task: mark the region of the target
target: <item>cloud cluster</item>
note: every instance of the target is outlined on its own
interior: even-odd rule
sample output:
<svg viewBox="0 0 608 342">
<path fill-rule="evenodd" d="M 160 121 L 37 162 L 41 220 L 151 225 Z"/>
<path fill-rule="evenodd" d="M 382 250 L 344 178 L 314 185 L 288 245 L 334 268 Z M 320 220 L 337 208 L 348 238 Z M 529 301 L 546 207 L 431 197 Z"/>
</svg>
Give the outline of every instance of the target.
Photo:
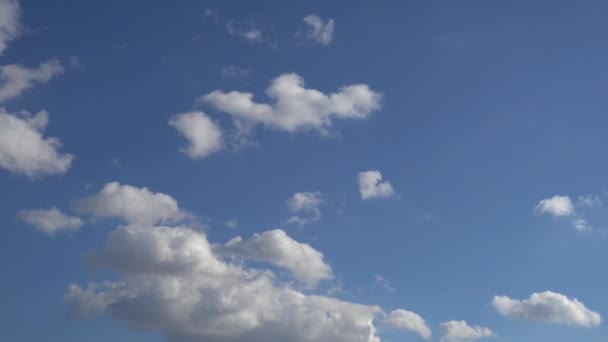
<svg viewBox="0 0 608 342">
<path fill-rule="evenodd" d="M 534 293 L 527 299 L 521 300 L 515 299 L 505 296 L 495 296 L 492 303 L 496 310 L 504 316 L 515 319 L 533 321 L 538 321 L 584 327 L 594 327 L 600 325 L 602 318 L 600 314 L 589 309 L 581 302 L 577 299 L 571 299 L 559 293 L 548 291 L 538 293 Z"/>
<path fill-rule="evenodd" d="M 321 217 L 321 213 L 319 208 L 323 201 L 322 194 L 318 191 L 313 192 L 297 192 L 287 201 L 287 205 L 291 212 L 299 215 L 293 215 L 285 222 L 288 224 L 295 224 L 302 226 L 311 222 L 318 221 Z M 300 216 L 302 214 L 307 216 Z"/>
<path fill-rule="evenodd" d="M 45 111 L 41 111 L 32 116 L 29 112 L 8 113 L 5 109 L 0 108 L 0 167 L 12 172 L 25 175 L 32 178 L 50 175 L 63 174 L 68 170 L 74 158 L 72 155 L 59 152 L 61 146 L 60 139 L 53 137 L 44 137 L 44 131 L 49 121 L 49 114 Z"/>
<path fill-rule="evenodd" d="M 179 149 L 193 159 L 201 159 L 213 153 L 220 151 L 224 147 L 223 134 L 220 127 L 215 123 L 202 111 L 177 114 L 169 121 L 169 125 L 173 127 L 183 136 L 188 140 L 189 146 Z"/>
<path fill-rule="evenodd" d="M 371 171 L 366 171 L 358 173 L 358 181 L 361 198 L 365 200 L 369 199 L 378 198 L 383 198 L 390 197 L 394 195 L 394 191 L 392 186 L 390 182 L 386 181 L 382 181 L 383 177 L 379 170 L 373 170 Z"/>
<path fill-rule="evenodd" d="M 440 339 L 441 342 L 464 342 L 471 341 L 483 338 L 495 336 L 495 335 L 489 328 L 478 326 L 469 326 L 465 320 L 458 321 L 452 320 L 453 321 L 442 322 L 441 325 L 445 331 L 445 333 Z"/>
<path fill-rule="evenodd" d="M 600 207 L 604 204 L 598 195 L 593 195 L 579 196 L 576 203 L 568 196 L 556 195 L 549 198 L 543 199 L 536 205 L 534 209 L 537 214 L 544 214 L 552 216 L 556 218 L 569 218 L 575 229 L 580 232 L 591 232 L 593 229 L 587 220 L 584 214 L 585 210 L 592 210 Z"/>
<path fill-rule="evenodd" d="M 78 231 L 84 223 L 81 218 L 69 216 L 63 213 L 57 207 L 53 207 L 49 209 L 31 209 L 21 210 L 18 215 L 23 221 L 33 226 L 38 230 L 49 235 L 53 235 L 62 232 Z"/>
</svg>

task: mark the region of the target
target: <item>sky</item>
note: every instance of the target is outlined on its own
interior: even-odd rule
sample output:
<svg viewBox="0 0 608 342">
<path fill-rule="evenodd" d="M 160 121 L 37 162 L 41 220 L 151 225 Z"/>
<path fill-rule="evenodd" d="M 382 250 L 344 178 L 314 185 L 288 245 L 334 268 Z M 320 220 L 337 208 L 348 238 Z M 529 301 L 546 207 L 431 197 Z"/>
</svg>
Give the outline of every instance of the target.
<svg viewBox="0 0 608 342">
<path fill-rule="evenodd" d="M 301 342 L 494 341 L 499 342 L 578 341 L 607 341 L 608 277 L 603 275 L 608 252 L 608 162 L 602 152 L 608 141 L 607 4 L 599 1 L 507 1 L 330 1 L 59 1 L 0 0 L 0 257 L 3 275 L 0 284 L 0 339 L 8 341 Z"/>
</svg>

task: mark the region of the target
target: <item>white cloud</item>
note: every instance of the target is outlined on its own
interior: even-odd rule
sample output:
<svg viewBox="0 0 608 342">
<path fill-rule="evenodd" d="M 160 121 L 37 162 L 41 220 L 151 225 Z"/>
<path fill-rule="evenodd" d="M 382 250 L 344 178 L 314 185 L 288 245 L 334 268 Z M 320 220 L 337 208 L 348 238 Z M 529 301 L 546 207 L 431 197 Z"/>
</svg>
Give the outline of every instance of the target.
<svg viewBox="0 0 608 342">
<path fill-rule="evenodd" d="M 179 149 L 193 159 L 200 159 L 205 157 L 222 149 L 224 145 L 222 132 L 219 126 L 215 123 L 203 112 L 190 112 L 175 115 L 169 122 L 169 125 L 173 127 L 189 141 L 189 146 Z"/>
<path fill-rule="evenodd" d="M 374 280 L 375 278 L 376 283 L 381 286 L 385 289 L 390 292 L 396 292 L 396 290 L 390 283 L 386 278 L 380 275 L 375 275 Z"/>
<path fill-rule="evenodd" d="M 327 45 L 331 44 L 333 38 L 335 23 L 333 19 L 329 18 L 326 22 L 320 17 L 313 14 L 305 16 L 302 20 L 308 25 L 308 30 L 302 33 L 306 38 L 318 44 Z"/>
<path fill-rule="evenodd" d="M 51 235 L 62 232 L 78 231 L 79 229 L 84 223 L 80 218 L 76 217 L 68 216 L 63 213 L 56 207 L 53 207 L 49 209 L 33 209 L 21 210 L 18 215 L 23 221 L 33 226 L 38 230 L 46 234 Z"/>
<path fill-rule="evenodd" d="M 291 224 L 296 224 L 301 226 L 311 222 L 318 221 L 321 217 L 320 209 L 319 208 L 323 201 L 321 193 L 317 191 L 315 192 L 301 192 L 295 193 L 292 197 L 288 199 L 287 204 L 288 208 L 294 213 L 302 213 L 308 215 L 304 217 L 298 215 L 294 215 L 287 220 L 286 223 Z"/>
<path fill-rule="evenodd" d="M 358 175 L 358 181 L 361 198 L 365 200 L 369 199 L 378 198 L 383 198 L 390 197 L 394 195 L 394 191 L 392 185 L 387 181 L 382 181 L 383 177 L 381 173 L 377 170 L 361 172 Z"/>
<path fill-rule="evenodd" d="M 235 36 L 239 36 L 250 42 L 264 42 L 263 34 L 261 30 L 257 28 L 253 27 L 249 29 L 241 29 L 237 28 L 233 21 L 229 21 L 226 25 L 226 31 L 231 35 Z"/>
<path fill-rule="evenodd" d="M 304 283 L 310 287 L 315 287 L 319 281 L 331 279 L 333 277 L 331 267 L 323 261 L 323 254 L 313 248 L 307 244 L 298 242 L 289 237 L 283 230 L 276 229 L 258 234 L 254 234 L 252 238 L 244 241 L 240 236 L 232 239 L 223 246 L 218 246 L 217 251 L 224 255 L 241 257 L 247 259 L 269 263 L 290 270 L 293 274 L 295 278 Z"/>
<path fill-rule="evenodd" d="M 22 174 L 32 178 L 48 175 L 63 174 L 68 170 L 74 157 L 69 154 L 63 154 L 57 151 L 61 146 L 60 139 L 53 137 L 44 137 L 43 133 L 49 121 L 49 114 L 45 111 L 41 111 L 33 116 L 28 112 L 8 113 L 4 108 L 0 108 L 0 167 L 15 173 Z"/>
<path fill-rule="evenodd" d="M 534 293 L 527 299 L 523 300 L 513 299 L 506 296 L 495 296 L 493 299 L 493 305 L 498 312 L 504 316 L 515 319 L 531 321 L 538 321 L 584 327 L 594 327 L 600 325 L 602 318 L 600 314 L 589 309 L 581 302 L 577 299 L 571 299 L 561 294 L 549 291 L 539 293 Z"/>
<path fill-rule="evenodd" d="M 569 196 L 564 196 L 556 195 L 552 197 L 544 199 L 539 202 L 535 208 L 536 211 L 541 214 L 549 214 L 553 216 L 569 216 L 574 215 L 575 209 L 573 204 Z"/>
<path fill-rule="evenodd" d="M 54 77 L 64 72 L 63 69 L 59 61 L 53 59 L 39 65 L 37 68 L 29 69 L 23 66 L 16 64 L 7 65 L 0 67 L 0 102 L 2 102 L 17 97 L 24 91 L 30 88 L 36 83 L 44 83 L 49 81 Z"/>
<path fill-rule="evenodd" d="M 145 187 L 139 188 L 128 185 L 122 185 L 117 182 L 112 182 L 106 184 L 97 194 L 74 201 L 72 205 L 77 212 L 84 214 L 90 214 L 96 217 L 105 218 L 120 218 L 131 224 L 144 224 L 167 223 L 177 222 L 184 219 L 188 216 L 186 212 L 180 209 L 176 200 L 167 194 L 159 193 L 153 193 Z"/>
<path fill-rule="evenodd" d="M 588 222 L 588 221 L 582 218 L 577 218 L 572 220 L 572 223 L 576 230 L 580 232 L 588 232 L 592 231 L 592 228 Z"/>
<path fill-rule="evenodd" d="M 471 341 L 483 338 L 495 336 L 495 335 L 489 328 L 478 326 L 469 326 L 465 320 L 457 321 L 453 320 L 451 321 L 444 322 L 440 325 L 445 329 L 445 333 L 440 339 L 441 342 L 462 342 Z"/>
<path fill-rule="evenodd" d="M 8 46 L 8 43 L 16 38 L 21 34 L 22 28 L 20 23 L 21 9 L 17 0 L 0 0 L 0 56 L 5 51 Z"/>
<path fill-rule="evenodd" d="M 134 328 L 143 327 L 161 331 L 170 341 L 245 342 L 289 341 L 298 342 L 380 342 L 373 320 L 382 310 L 377 306 L 360 305 L 325 296 L 304 294 L 286 284 L 277 284 L 272 271 L 255 268 L 246 268 L 239 263 L 228 263 L 215 255 L 204 233 L 185 227 L 119 227 L 112 233 L 98 258 L 121 275 L 118 280 L 91 284 L 87 287 L 71 284 L 64 298 L 69 304 L 69 317 L 78 318 L 99 314 L 106 314 L 115 319 L 127 321 Z"/>
<path fill-rule="evenodd" d="M 428 326 L 423 318 L 419 315 L 413 312 L 400 309 L 398 309 L 391 312 L 386 319 L 386 324 L 391 327 L 399 329 L 409 330 L 416 333 L 426 340 L 430 339 L 432 335 L 431 329 Z"/>
<path fill-rule="evenodd" d="M 237 121 L 244 121 L 251 124 L 261 124 L 276 129 L 291 132 L 302 130 L 316 130 L 326 134 L 334 119 L 368 119 L 372 112 L 380 109 L 381 94 L 373 91 L 365 84 L 352 85 L 341 88 L 339 92 L 329 94 L 325 94 L 317 90 L 304 88 L 304 80 L 298 75 L 294 73 L 288 73 L 275 78 L 266 92 L 269 97 L 274 100 L 271 104 L 253 102 L 253 94 L 249 93 L 233 91 L 227 93 L 217 90 L 199 98 L 200 102 L 209 104 L 217 109 L 230 115 Z"/>
</svg>

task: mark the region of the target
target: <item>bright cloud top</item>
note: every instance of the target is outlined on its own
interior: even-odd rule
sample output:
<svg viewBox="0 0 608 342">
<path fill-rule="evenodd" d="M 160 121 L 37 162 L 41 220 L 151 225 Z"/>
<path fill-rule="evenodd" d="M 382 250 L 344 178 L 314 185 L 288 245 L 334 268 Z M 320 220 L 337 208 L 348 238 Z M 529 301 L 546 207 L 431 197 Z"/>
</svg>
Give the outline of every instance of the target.
<svg viewBox="0 0 608 342">
<path fill-rule="evenodd" d="M 431 330 L 428 326 L 423 318 L 419 315 L 413 312 L 400 309 L 398 309 L 391 312 L 386 319 L 385 323 L 390 327 L 400 329 L 408 330 L 416 333 L 424 339 L 429 339 L 433 336 Z"/>
<path fill-rule="evenodd" d="M 360 194 L 362 199 L 366 200 L 376 198 L 383 198 L 390 197 L 394 195 L 394 191 L 392 186 L 390 182 L 386 181 L 382 181 L 383 177 L 379 170 L 375 170 L 370 171 L 360 172 L 358 176 L 358 181 Z"/>
<path fill-rule="evenodd" d="M 19 216 L 23 221 L 33 226 L 39 231 L 49 235 L 54 235 L 61 232 L 65 232 L 78 231 L 79 229 L 84 223 L 80 218 L 69 216 L 63 213 L 57 207 L 53 207 L 49 209 L 29 209 L 20 211 Z"/>
<path fill-rule="evenodd" d="M 311 287 L 315 287 L 319 281 L 331 279 L 333 276 L 331 268 L 323 259 L 323 254 L 313 248 L 307 244 L 298 242 L 289 237 L 283 230 L 277 229 L 258 234 L 255 234 L 251 239 L 245 240 L 237 236 L 224 245 L 218 248 L 221 254 L 241 257 L 247 259 L 269 263 L 277 266 L 286 268 L 292 272 L 295 278 Z"/>
<path fill-rule="evenodd" d="M 541 214 L 548 214 L 554 216 L 569 216 L 574 215 L 575 209 L 572 201 L 569 196 L 564 196 L 556 195 L 550 198 L 543 199 L 539 202 L 535 208 L 536 211 Z"/>
<path fill-rule="evenodd" d="M 102 218 L 117 218 L 122 219 L 131 224 L 142 224 L 171 223 L 180 221 L 188 216 L 186 212 L 180 209 L 176 200 L 171 196 L 161 193 L 153 193 L 145 187 L 139 188 L 129 185 L 122 185 L 117 182 L 112 182 L 106 184 L 97 194 L 74 201 L 72 205 L 77 212 L 84 214 L 88 214 Z"/>
<path fill-rule="evenodd" d="M 46 83 L 59 74 L 63 73 L 63 68 L 59 61 L 53 59 L 39 65 L 37 68 L 29 69 L 23 66 L 16 64 L 7 65 L 0 67 L 0 102 L 3 102 L 21 95 L 24 91 L 29 89 L 34 86 L 35 83 Z"/>
<path fill-rule="evenodd" d="M 314 192 L 300 192 L 294 193 L 291 198 L 288 199 L 287 204 L 288 208 L 294 213 L 301 213 L 309 215 L 303 217 L 299 215 L 294 215 L 287 220 L 287 223 L 292 224 L 303 225 L 311 222 L 318 221 L 321 217 L 321 213 L 319 208 L 323 201 L 322 194 L 318 191 Z"/>
<path fill-rule="evenodd" d="M 9 113 L 0 107 L 0 167 L 12 172 L 25 175 L 32 178 L 49 175 L 63 174 L 68 170 L 74 157 L 69 154 L 63 154 L 58 151 L 61 146 L 60 139 L 53 137 L 44 137 L 43 133 L 49 121 L 49 114 L 45 111 L 41 111 L 33 116 L 28 112 Z"/>
<path fill-rule="evenodd" d="M 489 328 L 478 326 L 469 326 L 465 320 L 457 321 L 453 320 L 441 323 L 442 328 L 444 329 L 445 333 L 440 339 L 441 342 L 462 342 L 471 341 L 483 338 L 495 336 L 495 335 Z"/>
<path fill-rule="evenodd" d="M 173 127 L 183 136 L 189 141 L 189 145 L 180 149 L 184 153 L 193 159 L 201 159 L 222 149 L 224 145 L 222 132 L 219 126 L 212 121 L 204 112 L 190 112 L 175 115 L 169 122 L 169 125 Z"/>
<path fill-rule="evenodd" d="M 306 38 L 318 44 L 326 45 L 330 45 L 333 39 L 335 24 L 334 19 L 329 19 L 325 22 L 321 17 L 311 14 L 306 16 L 302 19 L 304 23 L 308 26 L 308 30 L 304 33 L 303 33 Z"/>
<path fill-rule="evenodd" d="M 265 93 L 274 101 L 270 104 L 258 103 L 253 101 L 253 94 L 244 92 L 232 91 L 227 93 L 217 90 L 203 96 L 199 100 L 203 103 L 209 104 L 218 110 L 231 115 L 233 119 L 251 124 L 261 124 L 276 129 L 291 132 L 309 129 L 327 133 L 334 119 L 367 119 L 372 113 L 380 108 L 381 94 L 373 91 L 365 84 L 352 85 L 341 88 L 339 92 L 329 94 L 325 94 L 317 90 L 305 88 L 303 78 L 294 73 L 288 73 L 275 78 Z"/>
<path fill-rule="evenodd" d="M 0 56 L 5 51 L 8 46 L 9 42 L 18 37 L 21 33 L 22 28 L 20 22 L 21 9 L 17 0 L 0 0 Z"/>
<path fill-rule="evenodd" d="M 549 291 L 539 293 L 534 293 L 527 299 L 522 300 L 514 299 L 504 296 L 495 296 L 492 303 L 496 310 L 504 316 L 515 319 L 531 321 L 538 321 L 584 327 L 595 327 L 601 324 L 602 318 L 600 314 L 589 309 L 581 302 L 577 299 L 571 299 L 561 294 Z"/>
</svg>

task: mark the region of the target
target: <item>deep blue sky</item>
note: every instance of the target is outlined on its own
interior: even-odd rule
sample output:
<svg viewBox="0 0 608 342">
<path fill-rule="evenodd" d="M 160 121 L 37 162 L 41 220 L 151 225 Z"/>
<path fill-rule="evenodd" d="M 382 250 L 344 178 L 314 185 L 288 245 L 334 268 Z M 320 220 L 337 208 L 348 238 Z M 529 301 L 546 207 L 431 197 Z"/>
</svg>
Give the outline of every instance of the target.
<svg viewBox="0 0 608 342">
<path fill-rule="evenodd" d="M 603 230 L 608 219 L 602 207 L 578 211 L 593 226 L 592 232 L 579 233 L 566 218 L 539 214 L 535 209 L 540 200 L 554 196 L 603 196 L 608 165 L 603 148 L 607 145 L 608 75 L 608 4 L 598 1 L 516 1 L 510 2 L 464 1 L 298 2 L 266 1 L 216 2 L 194 1 L 21 1 L 23 32 L 0 57 L 0 65 L 21 64 L 30 67 L 56 57 L 65 69 L 63 74 L 2 104 L 8 112 L 48 110 L 51 118 L 45 135 L 61 138 L 61 151 L 76 156 L 68 172 L 36 179 L 0 169 L 0 224 L 4 233 L 0 250 L 3 273 L 0 289 L 2 341 L 163 341 L 161 333 L 129 330 L 126 323 L 103 317 L 91 320 L 67 320 L 63 296 L 69 284 L 111 279 L 117 275 L 90 269 L 82 258 L 101 245 L 116 223 L 112 220 L 88 220 L 79 232 L 46 236 L 18 218 L 21 209 L 56 207 L 73 216 L 71 201 L 97 192 L 112 180 L 168 194 L 205 224 L 210 242 L 219 242 L 279 227 L 295 239 L 321 250 L 344 290 L 335 297 L 354 302 L 379 305 L 389 311 L 400 306 L 419 313 L 433 330 L 433 339 L 439 342 L 441 321 L 460 320 L 491 328 L 497 341 L 605 341 L 608 337 L 605 325 L 589 328 L 511 319 L 499 315 L 491 304 L 495 294 L 522 299 L 547 289 L 579 300 L 595 312 L 608 313 L 608 278 L 603 275 L 608 249 Z M 307 86 L 328 94 L 350 84 L 365 84 L 383 95 L 380 108 L 365 120 L 334 120 L 328 137 L 314 130 L 289 132 L 258 126 L 250 136 L 258 145 L 227 148 L 197 161 L 178 151 L 187 141 L 166 123 L 175 114 L 201 109 L 223 127 L 231 127 L 230 117 L 208 105 L 197 105 L 196 98 L 214 90 L 252 92 L 257 102 L 269 102 L 264 92 L 274 78 L 290 71 L 301 75 Z M 323 193 L 322 218 L 302 227 L 284 224 L 291 213 L 284 202 L 295 193 L 304 191 Z M 336 20 L 331 45 L 301 43 L 294 34 L 305 27 L 301 18 L 312 13 Z M 356 183 L 358 172 L 378 169 L 396 192 L 391 198 L 362 200 Z M 228 34 L 224 25 L 229 20 L 242 27 L 256 27 L 269 35 L 275 47 Z M 389 341 L 418 341 L 418 335 L 389 330 L 379 335 Z M 243 79 L 221 77 L 221 68 L 232 65 L 250 71 Z M 392 292 L 375 281 L 376 274 L 388 279 Z M 217 10 L 218 23 L 203 15 L 207 9 Z M 239 225 L 231 229 L 221 223 L 237 217 Z M 82 66 L 70 66 L 70 56 L 77 56 Z"/>
</svg>

